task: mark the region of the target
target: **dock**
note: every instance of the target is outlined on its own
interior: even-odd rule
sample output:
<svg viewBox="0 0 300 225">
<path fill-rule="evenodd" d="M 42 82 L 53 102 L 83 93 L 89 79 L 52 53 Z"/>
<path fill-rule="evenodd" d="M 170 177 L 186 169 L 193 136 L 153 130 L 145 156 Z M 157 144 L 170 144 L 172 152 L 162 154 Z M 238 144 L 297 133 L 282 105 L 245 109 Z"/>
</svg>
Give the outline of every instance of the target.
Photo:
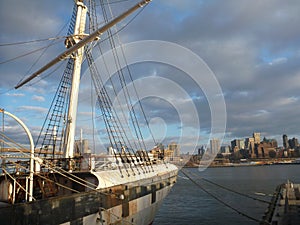
<svg viewBox="0 0 300 225">
<path fill-rule="evenodd" d="M 288 181 L 286 184 L 282 184 L 277 187 L 270 204 L 264 215 L 262 220 L 260 224 L 263 225 L 299 225 L 300 223 L 300 184 L 294 184 Z"/>
</svg>

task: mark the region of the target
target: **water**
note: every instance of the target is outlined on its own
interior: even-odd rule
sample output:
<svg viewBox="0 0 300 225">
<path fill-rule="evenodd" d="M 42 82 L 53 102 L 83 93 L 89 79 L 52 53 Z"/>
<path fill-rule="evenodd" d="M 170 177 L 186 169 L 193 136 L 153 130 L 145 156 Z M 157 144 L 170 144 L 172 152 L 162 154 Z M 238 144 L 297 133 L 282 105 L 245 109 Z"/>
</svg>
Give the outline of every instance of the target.
<svg viewBox="0 0 300 225">
<path fill-rule="evenodd" d="M 264 203 L 238 195 L 207 183 L 200 179 L 202 177 L 224 186 L 254 197 L 269 201 L 277 186 L 282 183 L 285 183 L 288 179 L 295 183 L 300 183 L 300 165 L 275 165 L 271 166 L 228 167 L 220 168 L 209 168 L 202 172 L 195 168 L 185 169 L 190 173 L 194 174 L 196 181 L 223 201 L 240 211 L 256 219 L 261 219 L 268 205 Z M 165 200 L 154 221 L 153 225 L 183 225 L 187 224 L 192 225 L 202 224 L 207 225 L 257 225 L 258 223 L 241 215 L 220 203 L 210 196 L 189 180 L 179 171 L 178 183 L 173 188 Z"/>
</svg>

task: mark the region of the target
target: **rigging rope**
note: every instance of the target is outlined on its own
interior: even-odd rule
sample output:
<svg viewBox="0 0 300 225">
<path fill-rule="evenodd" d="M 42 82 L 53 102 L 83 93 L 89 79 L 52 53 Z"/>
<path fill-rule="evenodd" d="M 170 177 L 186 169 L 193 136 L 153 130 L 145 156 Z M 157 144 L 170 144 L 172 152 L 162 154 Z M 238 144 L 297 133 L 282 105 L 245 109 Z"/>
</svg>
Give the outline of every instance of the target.
<svg viewBox="0 0 300 225">
<path fill-rule="evenodd" d="M 123 96 L 124 96 L 129 114 L 133 123 L 134 130 L 139 144 L 141 144 L 137 130 L 137 128 L 135 120 L 137 118 L 133 118 L 133 116 L 131 112 L 131 107 L 134 111 L 130 96 L 128 93 L 128 89 L 126 86 L 126 84 L 123 71 L 121 67 L 120 60 L 118 54 L 115 49 L 116 49 L 116 45 L 114 40 L 112 36 L 111 29 L 109 29 L 108 32 L 108 34 L 112 37 L 108 39 L 111 46 L 114 59 L 117 70 L 117 72 L 122 90 L 126 90 L 126 92 L 123 92 Z M 108 16 L 104 6 L 102 6 L 102 10 L 104 18 L 107 23 L 108 20 Z M 112 85 L 114 85 L 113 82 L 112 82 L 110 78 L 111 84 Z M 117 93 L 116 93 L 115 89 L 114 89 L 116 97 L 117 97 Z M 140 145 L 140 149 L 142 149 L 142 145 Z M 101 3 L 103 3 L 103 0 L 101 0 Z"/>
<path fill-rule="evenodd" d="M 52 40 L 51 40 L 50 44 L 47 46 L 46 47 L 44 50 L 36 60 L 31 66 L 28 70 L 24 75 L 22 79 L 18 82 L 18 84 L 29 74 L 31 70 L 38 62 L 45 53 L 49 47 L 53 45 L 55 42 L 54 43 L 55 39 L 54 39 Z M 65 23 L 63 27 L 62 25 L 62 27 L 57 34 L 57 36 L 60 35 L 67 25 L 69 23 Z M 70 19 L 70 23 L 72 23 L 73 17 Z M 69 32 L 68 35 L 70 35 Z"/>
<path fill-rule="evenodd" d="M 34 85 L 40 82 L 51 75 L 59 69 L 63 64 L 64 63 L 60 63 L 57 67 L 42 77 L 34 82 L 33 82 L 29 84 L 23 85 L 25 86 L 29 86 L 29 87 Z M 8 93 L 12 91 L 15 91 L 15 88 L 13 87 L 5 91 L 1 92 L 0 91 L 0 95 L 3 95 Z"/>
<path fill-rule="evenodd" d="M 106 5 L 118 3 L 130 1 L 131 0 L 115 0 L 117 1 L 106 2 L 108 3 L 103 3 L 103 5 Z"/>
<path fill-rule="evenodd" d="M 248 215 L 233 207 L 229 204 L 224 201 L 220 198 L 215 195 L 211 192 L 207 190 L 197 182 L 186 172 L 182 168 L 181 172 L 193 183 L 203 191 L 210 196 L 216 200 L 230 209 L 247 218 L 256 222 L 260 222 L 260 220 Z"/>
<path fill-rule="evenodd" d="M 80 193 L 80 192 L 74 189 L 68 187 L 52 180 L 46 177 L 39 174 L 40 173 L 35 173 L 35 175 L 47 181 L 48 181 L 52 182 L 61 187 L 68 190 L 72 191 L 76 193 Z M 21 165 L 16 162 L 11 161 L 10 163 L 11 163 L 18 166 L 20 168 L 24 169 L 25 171 L 29 169 L 27 168 L 26 167 Z M 13 179 L 14 179 L 10 174 L 9 176 Z M 33 195 L 32 197 L 34 198 Z M 29 192 L 28 193 L 29 195 Z"/>
<path fill-rule="evenodd" d="M 109 41 L 112 51 L 120 83 L 121 87 L 123 91 L 123 95 L 127 104 L 126 104 L 134 130 L 139 146 L 140 149 L 146 149 L 146 144 L 145 146 L 144 140 L 135 111 L 134 107 L 133 106 L 133 102 L 130 96 L 123 70 L 121 67 L 120 58 L 116 50 L 116 44 L 112 34 L 112 32 L 110 28 L 108 31 L 109 39 Z M 108 16 L 105 8 L 102 4 L 102 13 L 105 20 L 106 21 L 108 21 Z M 143 159 L 150 162 L 150 158 L 147 154 L 145 158 L 143 153 Z M 118 96 L 116 92 L 116 89 L 114 88 L 114 91 L 116 99 L 118 99 Z M 112 81 L 111 76 L 109 79 L 111 83 L 112 87 L 114 87 L 114 85 Z M 131 130 L 128 123 L 127 127 L 128 126 L 129 131 L 132 131 Z M 111 15 L 113 18 L 113 15 L 111 9 L 110 10 Z M 152 165 L 153 164 L 149 163 L 152 169 L 153 171 Z M 103 3 L 103 0 L 100 0 L 100 2 Z M 133 138 L 134 143 L 135 142 L 135 138 Z M 122 108 L 122 104 L 119 104 L 121 107 Z M 123 55 L 124 59 L 125 55 Z"/>
<path fill-rule="evenodd" d="M 254 197 L 240 192 L 230 189 L 229 188 L 216 183 L 207 179 L 203 178 L 200 178 L 203 180 L 209 183 L 219 187 L 223 189 L 234 193 L 248 198 L 258 201 L 263 203 L 270 204 L 270 202 L 265 200 L 259 199 Z"/>
<path fill-rule="evenodd" d="M 135 129 L 136 136 L 138 139 L 139 141 L 139 137 L 137 132 L 137 128 L 135 122 L 135 121 L 132 116 L 133 116 L 131 112 L 131 108 L 133 108 L 132 102 L 129 94 L 128 93 L 128 89 L 127 89 L 123 71 L 121 67 L 120 60 L 120 59 L 117 52 L 115 51 L 116 45 L 114 39 L 113 39 L 111 30 L 108 30 L 108 33 L 111 37 L 109 40 L 114 58 L 115 63 L 117 68 L 117 72 L 122 90 L 127 90 L 123 94 L 127 103 L 127 108 L 130 116 L 133 123 L 134 131 Z M 102 4 L 102 11 L 104 18 L 107 23 L 108 20 L 108 16 L 104 6 Z M 117 97 L 117 94 L 115 90 L 114 88 L 115 94 Z M 113 16 L 111 11 L 111 15 L 113 18 Z M 142 146 L 139 147 L 142 149 Z M 113 85 L 112 81 L 111 84 Z M 103 1 L 100 2 L 103 3 Z"/>
<path fill-rule="evenodd" d="M 8 173 L 8 171 L 6 171 L 6 169 L 2 167 L 1 169 L 3 170 L 5 174 L 9 176 L 12 180 L 14 180 L 19 187 L 26 193 L 31 196 L 33 200 L 37 200 L 31 195 L 29 194 L 31 193 L 27 192 L 27 191 L 17 180 Z"/>
<path fill-rule="evenodd" d="M 98 88 L 95 88 L 101 90 L 98 94 L 100 94 L 102 98 L 98 99 L 98 104 L 102 107 L 100 107 L 103 112 L 103 116 L 108 114 L 109 118 L 104 117 L 104 121 L 106 128 L 108 131 L 109 138 L 111 146 L 115 146 L 119 153 L 117 157 L 115 150 L 113 152 L 117 160 L 120 157 L 123 163 L 128 161 L 128 163 L 133 162 L 137 168 L 136 162 L 140 161 L 137 156 L 132 147 L 127 134 L 130 134 L 132 138 L 134 136 L 128 126 L 126 126 L 128 132 L 125 131 L 124 123 L 122 127 L 120 119 L 112 107 L 112 103 L 106 91 L 102 80 L 92 58 L 90 52 L 93 46 L 96 47 L 99 42 L 95 44 L 91 44 L 88 50 L 87 58 L 90 65 L 91 71 L 94 78 L 97 83 Z M 90 7 L 89 15 L 90 21 L 90 28 L 92 32 L 97 22 L 97 17 L 93 17 L 97 15 L 94 11 L 94 6 L 93 2 L 89 1 Z M 110 78 L 111 85 L 116 96 L 117 102 L 121 106 L 120 101 L 118 98 L 115 86 Z M 132 151 L 136 159 L 134 161 L 132 154 L 127 154 L 128 150 L 130 153 L 130 149 Z M 106 71 L 109 73 L 105 60 L 103 58 Z M 124 118 L 126 118 L 125 115 L 124 110 L 121 108 L 121 112 Z M 112 38 L 113 34 L 110 33 L 108 38 L 104 39 L 109 41 L 109 38 Z M 103 53 L 99 44 L 98 47 L 101 54 Z M 137 150 L 138 149 L 135 140 L 133 142 Z M 129 164 L 131 169 L 133 170 L 132 166 L 133 165 Z M 121 153 L 124 149 L 126 152 Z M 140 168 L 144 171 L 143 167 Z M 143 160 L 141 156 L 141 162 Z M 139 175 L 140 173 L 137 167 Z M 119 135 L 122 133 L 124 135 Z"/>
<path fill-rule="evenodd" d="M 132 73 L 129 66 L 126 58 L 125 53 L 123 46 L 123 44 L 118 33 L 117 27 L 115 25 L 115 35 L 117 36 L 120 47 L 124 61 L 125 61 L 126 69 L 129 75 L 130 80 L 133 86 L 135 95 L 136 95 L 138 104 L 139 104 L 141 110 L 146 123 L 148 129 L 152 138 L 154 144 L 156 144 L 156 140 L 155 139 L 152 131 L 150 128 L 149 122 L 147 118 L 143 107 L 141 103 L 140 98 L 138 93 L 134 82 L 133 81 Z M 149 5 L 146 5 L 146 7 L 144 7 L 140 10 L 136 16 L 137 16 Z M 112 7 L 109 7 L 111 15 L 113 15 L 111 8 Z M 141 136 L 143 135 L 141 134 L 140 134 Z"/>
<path fill-rule="evenodd" d="M 117 124 L 111 124 L 105 116 L 105 115 L 111 117 L 111 121 L 113 118 L 115 123 L 116 119 L 115 113 L 112 108 L 112 104 L 110 100 L 106 90 L 105 91 L 104 85 L 98 70 L 96 66 L 95 65 L 91 52 L 93 45 L 92 47 L 92 43 L 91 46 L 86 48 L 86 54 L 88 62 L 90 66 L 90 70 L 93 80 L 94 78 L 94 85 L 96 85 L 95 89 L 98 95 L 98 103 L 102 111 L 105 124 L 109 136 L 111 147 L 115 146 L 116 149 L 120 149 L 118 147 L 118 142 L 112 134 L 112 126 L 117 126 Z M 90 7 L 89 5 L 90 10 L 88 15 L 90 20 L 90 32 L 93 32 L 96 28 L 95 29 L 97 22 L 97 14 L 95 8 L 95 2 L 93 1 L 89 1 Z M 115 127 L 116 130 L 117 128 L 119 132 L 120 130 L 119 125 L 118 127 Z M 124 140 L 123 138 L 123 142 L 125 142 Z"/>
<path fill-rule="evenodd" d="M 121 67 L 120 60 L 118 56 L 117 51 L 115 51 L 117 66 L 119 66 L 118 74 L 120 72 L 119 76 L 122 75 L 120 79 L 122 88 L 123 90 L 125 86 L 126 93 L 124 93 L 127 102 L 129 102 L 128 108 L 133 125 L 135 130 L 136 136 L 138 140 L 141 145 L 141 149 L 147 149 L 144 140 L 143 135 L 141 131 L 137 117 L 129 92 L 124 75 L 123 70 Z M 151 130 L 147 119 L 145 113 L 138 95 L 137 90 L 133 81 L 132 74 L 128 64 L 126 58 L 122 43 L 119 36 L 117 33 L 116 25 L 115 27 L 117 36 L 122 53 L 123 59 L 125 62 L 125 68 L 126 68 L 134 88 L 135 94 L 137 98 L 140 107 L 143 113 L 144 118 L 148 127 L 149 132 L 152 137 L 155 145 L 156 143 L 153 134 Z M 142 150 L 143 156 L 145 156 L 145 161 L 149 162 L 152 169 L 153 171 L 153 169 L 149 155 Z M 113 38 L 111 38 L 113 46 L 113 50 L 115 50 L 116 46 Z M 114 17 L 110 6 L 109 4 L 109 8 L 111 16 Z M 144 7 L 138 12 L 140 13 L 146 8 Z M 106 13 L 104 10 L 104 15 L 106 15 Z M 111 30 L 108 31 L 111 33 Z"/>
<path fill-rule="evenodd" d="M 85 50 L 88 61 L 89 66 L 96 92 L 97 92 L 97 102 L 99 105 L 105 116 L 104 117 L 103 116 L 106 129 L 108 132 L 110 142 L 111 146 L 117 148 L 115 149 L 119 149 L 118 146 L 118 141 L 115 139 L 119 137 L 114 135 L 112 130 L 111 130 L 114 126 L 114 129 L 119 129 L 116 124 L 114 112 L 113 108 L 111 108 L 111 104 L 110 99 L 109 99 L 105 88 L 103 88 L 103 82 L 99 73 L 92 57 L 92 55 L 86 48 Z M 116 154 L 116 153 L 113 149 L 113 153 L 115 156 L 116 160 L 120 173 L 122 173 Z M 107 120 L 112 119 L 113 119 L 114 124 L 113 125 Z M 122 161 L 123 163 L 124 161 L 122 156 L 120 153 L 120 157 Z M 129 174 L 127 170 L 127 167 L 126 170 L 127 174 Z M 119 132 L 117 132 L 117 135 L 119 135 Z"/>
<path fill-rule="evenodd" d="M 47 168 L 49 168 L 55 172 L 83 186 L 93 190 L 103 195 L 110 196 L 114 195 L 114 193 L 107 193 L 97 189 L 92 188 L 89 186 L 85 184 L 86 182 L 87 184 L 91 184 L 96 187 L 98 186 L 96 185 L 75 175 L 66 171 L 62 170 L 65 173 L 70 175 L 79 180 L 83 181 L 84 183 L 82 183 L 71 178 L 57 171 L 50 165 L 51 166 Z M 80 191 L 76 190 L 64 185 L 57 182 L 45 176 L 43 176 L 37 173 L 35 173 L 35 175 L 45 180 L 56 184 L 56 185 L 68 190 L 72 191 L 76 193 L 80 193 Z M 6 174 L 12 179 L 16 181 L 16 182 L 22 190 L 23 190 L 29 195 L 31 194 L 25 190 L 22 185 L 17 182 L 15 178 L 10 175 L 10 173 L 3 168 L 2 168 L 5 173 Z M 13 164 L 18 165 L 18 167 L 24 169 L 25 171 L 29 169 L 21 165 L 16 162 L 10 162 Z M 123 222 L 126 222 L 131 223 L 127 221 L 125 221 L 127 220 L 122 219 Z M 41 165 L 50 166 L 47 164 L 43 164 Z M 32 195 L 33 200 L 37 200 L 33 197 Z M 0 158 L 3 158 L 1 155 Z M 107 209 L 101 208 L 105 210 Z"/>
<path fill-rule="evenodd" d="M 132 19 L 127 22 L 129 23 L 127 23 L 116 32 L 111 35 L 113 36 L 117 34 L 123 30 L 138 16 L 142 11 L 145 7 L 141 9 Z M 97 42 L 95 46 L 97 46 L 104 42 L 108 40 L 111 36 L 108 36 L 108 37 Z M 5 91 L 1 92 L 0 91 L 0 95 L 2 95 L 7 93 L 11 91 L 13 91 L 16 89 L 13 87 Z M 126 1 L 130 1 L 128 0 L 123 0 Z M 73 0 L 75 1 L 77 0 Z"/>
<path fill-rule="evenodd" d="M 130 142 L 122 124 L 113 107 L 110 99 L 105 88 L 99 72 L 95 66 L 92 55 L 87 51 L 86 52 L 87 57 L 95 87 L 98 97 L 98 103 L 101 109 L 106 117 L 104 117 L 104 123 L 108 133 L 111 146 L 120 151 L 119 152 L 118 156 L 116 151 L 113 150 L 113 153 L 116 159 L 120 172 L 121 172 L 120 166 L 118 163 L 119 156 L 127 173 L 129 177 L 129 175 L 126 164 L 123 163 L 129 163 L 130 168 L 135 176 L 135 174 L 131 162 L 137 168 L 139 175 L 140 173 L 138 165 L 142 169 L 145 174 L 144 168 L 139 164 L 139 160 L 136 155 L 134 151 L 132 150 L 135 156 L 136 160 L 134 160 L 132 155 L 129 152 L 129 158 L 125 149 L 129 150 L 129 148 L 123 144 L 128 143 L 130 147 L 132 142 Z"/>
<path fill-rule="evenodd" d="M 116 98 L 118 105 L 122 106 L 121 105 L 121 103 L 116 90 L 115 85 L 114 85 L 111 77 L 109 77 L 108 81 L 109 81 Z M 130 128 L 129 130 L 128 127 L 126 127 L 128 131 L 129 135 L 130 133 L 132 140 L 133 138 L 133 143 L 136 149 L 138 149 L 138 147 L 133 137 L 134 137 L 132 132 Z M 109 75 L 109 71 L 107 63 L 105 59 L 103 57 L 103 61 L 105 69 Z M 120 107 L 120 111 L 124 119 L 125 117 L 126 119 L 125 113 L 123 107 Z M 133 148 L 131 144 L 131 143 L 128 138 L 126 137 L 127 141 L 131 148 Z M 100 45 L 98 45 L 99 50 L 101 54 L 103 54 L 102 49 L 101 50 Z M 127 132 L 124 132 L 126 136 L 127 136 L 126 134 Z M 104 88 L 104 84 L 102 84 L 103 86 Z"/>
<path fill-rule="evenodd" d="M 136 136 L 139 139 L 141 139 L 141 141 L 145 150 L 146 150 L 146 146 L 144 140 L 137 118 L 134 108 L 129 92 L 124 75 L 123 70 L 121 67 L 120 60 L 116 51 L 116 60 L 118 64 L 119 70 L 120 71 L 122 76 L 121 77 L 120 79 L 122 79 L 121 81 L 122 89 L 124 89 L 123 85 L 124 86 L 125 84 L 126 96 L 124 92 L 125 99 L 127 94 L 128 98 L 128 102 L 130 103 L 129 109 L 128 107 L 129 113 L 131 108 L 132 112 L 133 113 L 130 113 L 131 118 L 133 116 L 132 120 L 134 128 L 135 128 Z M 131 71 L 127 62 L 124 51 L 123 46 L 121 42 L 121 40 L 118 34 L 117 35 L 118 41 L 122 51 L 122 58 L 125 62 L 125 67 L 133 84 L 135 92 L 136 95 L 139 103 L 140 103 L 138 96 L 132 77 Z M 113 49 L 117 48 L 116 47 L 113 37 L 112 39 Z M 111 16 L 114 17 L 110 6 L 109 4 L 109 8 Z M 140 11 L 140 12 L 145 9 L 143 7 Z M 140 104 L 142 111 L 143 111 L 142 105 Z M 117 32 L 116 25 L 115 27 L 115 28 Z M 152 131 L 149 128 L 150 132 Z M 146 122 L 147 120 L 145 116 Z M 136 128 L 137 126 L 137 130 Z"/>
<path fill-rule="evenodd" d="M 43 163 L 40 163 L 41 165 L 46 167 L 46 168 L 51 170 L 56 173 L 80 185 L 90 189 L 96 191 L 101 194 L 109 196 L 109 195 L 113 195 L 113 193 L 107 193 L 102 191 L 98 189 L 95 188 L 99 187 L 95 184 L 81 178 L 77 176 L 70 172 L 66 171 L 59 167 L 52 165 L 51 161 L 49 161 L 45 159 L 44 158 Z M 38 174 L 34 174 L 46 180 L 53 182 L 55 182 L 57 185 L 69 190 L 79 193 L 80 192 L 76 190 L 63 185 L 48 178 L 44 176 Z M 10 143 L 4 141 L 5 143 L 15 149 L 29 158 L 30 158 L 30 154 L 28 154 L 10 144 Z M 23 149 L 25 149 L 23 146 L 15 142 L 4 134 L 0 134 L 0 135 L 6 138 L 12 142 L 16 145 Z M 25 171 L 29 169 L 28 168 L 17 163 L 18 162 L 13 162 L 13 161 L 9 163 L 12 163 L 19 166 L 19 167 L 24 169 Z M 4 156 L 0 156 L 0 158 L 8 158 Z"/>
<path fill-rule="evenodd" d="M 44 158 L 43 163 L 40 163 L 41 165 L 46 167 L 46 168 L 51 170 L 64 177 L 87 188 L 94 190 L 98 186 L 81 178 L 75 175 L 58 167 L 53 167 L 55 166 L 51 165 L 51 162 L 45 159 Z M 24 152 L 20 149 L 18 149 L 14 147 L 10 143 L 3 141 L 6 144 L 12 147 L 24 155 L 28 157 L 26 158 L 30 158 L 30 154 L 28 154 Z M 29 169 L 25 167 L 20 165 L 16 162 L 11 161 L 10 163 L 12 163 L 19 166 L 19 167 L 25 169 L 23 170 L 27 170 Z M 57 185 L 76 192 L 79 193 L 79 191 L 74 190 L 57 183 Z M 37 175 L 42 178 L 47 180 L 47 178 L 43 176 L 36 174 Z M 15 143 L 17 146 L 21 146 L 24 150 L 25 149 L 24 147 L 19 144 L 18 145 L 15 141 L 14 145 Z M 5 137 L 9 140 L 12 141 L 12 140 L 3 134 L 0 134 Z M 76 179 L 71 178 L 64 174 L 67 174 L 75 178 Z M 93 189 L 92 187 L 87 185 L 88 184 L 90 184 L 95 187 Z M 0 156 L 2 158 L 6 158 L 8 157 L 3 156 Z"/>
<path fill-rule="evenodd" d="M 48 169 L 50 169 L 59 174 L 75 182 L 88 188 L 95 190 L 94 188 L 98 187 L 97 186 L 97 185 L 82 179 L 71 173 L 62 169 L 59 167 L 51 165 L 51 162 L 46 159 L 43 159 L 43 163 L 40 164 L 44 166 Z M 25 147 L 18 143 L 14 141 L 3 133 L 1 131 L 0 135 L 2 136 L 17 146 L 21 148 L 21 149 L 19 149 L 15 147 L 11 144 L 2 140 L 3 142 L 16 150 L 20 153 L 30 158 L 30 154 L 23 152 L 22 149 L 24 150 L 26 149 Z M 75 179 L 70 178 L 63 174 L 64 173 L 65 173 L 79 180 L 80 181 L 73 180 Z M 85 184 L 86 183 L 90 184 L 95 187 L 93 188 Z M 86 182 L 84 183 L 82 183 L 78 181 Z"/>
<path fill-rule="evenodd" d="M 200 177 L 200 179 L 206 182 L 223 189 L 236 194 L 253 200 L 258 201 L 262 203 L 270 204 L 270 202 L 265 200 L 254 197 L 247 194 L 242 193 L 237 191 L 224 186 L 209 180 L 203 177 Z M 193 173 L 194 175 L 196 174 L 194 173 Z"/>
<path fill-rule="evenodd" d="M 60 36 L 56 37 L 41 39 L 27 41 L 23 41 L 10 43 L 4 43 L 0 44 L 0 47 L 8 46 L 19 45 L 31 43 L 40 42 L 47 41 L 51 40 L 51 41 L 59 39 L 67 38 L 69 36 Z"/>
<path fill-rule="evenodd" d="M 35 145 L 36 146 L 40 145 L 40 154 L 42 149 L 46 149 L 50 146 L 52 146 L 52 155 L 54 159 L 54 154 L 57 149 L 61 152 L 64 138 L 55 138 L 58 134 L 62 133 L 66 125 L 65 120 L 67 108 L 66 106 L 69 98 L 69 93 L 71 81 L 71 77 L 73 65 L 73 59 L 69 58 L 67 62 L 54 96 L 50 105 L 50 107 L 46 116 Z M 75 3 L 73 8 L 73 12 L 70 20 L 68 29 L 67 36 L 70 36 L 73 32 L 75 24 L 77 8 Z M 64 63 L 60 63 L 58 68 L 42 78 L 43 80 L 48 76 L 56 71 Z M 58 35 L 64 30 L 67 25 L 66 23 L 58 33 Z M 32 83 L 32 85 L 36 83 Z M 41 139 L 41 143 L 39 142 Z"/>
<path fill-rule="evenodd" d="M 7 60 L 0 62 L 0 65 L 3 64 L 7 63 L 12 61 L 26 56 L 42 50 L 45 49 L 49 48 L 49 47 L 59 43 L 58 41 L 56 42 L 54 42 L 48 45 L 37 49 L 26 53 Z"/>
<path fill-rule="evenodd" d="M 90 92 L 91 96 L 91 108 L 92 118 L 96 117 L 95 116 L 95 109 L 93 103 L 94 105 L 94 101 L 93 90 L 94 88 L 92 84 L 93 81 L 91 79 L 91 86 L 92 88 L 90 89 L 91 93 Z M 93 146 L 93 153 L 95 154 L 96 145 L 95 142 L 95 121 L 96 120 L 92 119 L 92 130 Z"/>
<path fill-rule="evenodd" d="M 32 86 L 40 82 L 51 75 L 59 69 L 60 69 L 63 64 L 64 66 L 63 62 L 61 63 L 55 68 L 51 71 L 42 77 L 38 80 L 34 81 L 36 82 L 31 82 L 31 84 L 25 84 L 24 87 L 25 85 L 28 86 Z"/>
</svg>

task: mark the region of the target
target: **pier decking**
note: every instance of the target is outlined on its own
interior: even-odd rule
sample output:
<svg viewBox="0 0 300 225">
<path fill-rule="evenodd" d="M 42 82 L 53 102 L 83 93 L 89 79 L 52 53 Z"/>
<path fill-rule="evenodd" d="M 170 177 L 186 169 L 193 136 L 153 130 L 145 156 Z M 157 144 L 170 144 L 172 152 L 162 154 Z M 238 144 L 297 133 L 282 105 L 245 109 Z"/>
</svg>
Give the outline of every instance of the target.
<svg viewBox="0 0 300 225">
<path fill-rule="evenodd" d="M 259 224 L 263 225 L 267 224 L 276 225 L 300 225 L 300 184 L 295 184 L 288 182 L 278 186 L 270 204 L 266 212 L 262 222 Z"/>
</svg>

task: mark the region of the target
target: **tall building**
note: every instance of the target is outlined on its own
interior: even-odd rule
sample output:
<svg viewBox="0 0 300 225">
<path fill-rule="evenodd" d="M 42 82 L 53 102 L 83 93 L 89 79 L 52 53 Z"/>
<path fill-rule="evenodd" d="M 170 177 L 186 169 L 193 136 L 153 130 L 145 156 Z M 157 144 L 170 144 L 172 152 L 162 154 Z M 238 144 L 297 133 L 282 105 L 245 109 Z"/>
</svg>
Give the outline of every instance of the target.
<svg viewBox="0 0 300 225">
<path fill-rule="evenodd" d="M 181 156 L 180 155 L 180 147 L 177 143 L 173 142 L 171 142 L 168 146 L 168 150 L 171 151 L 173 151 L 175 157 Z"/>
<path fill-rule="evenodd" d="M 256 144 L 255 155 L 253 158 L 275 158 L 276 156 L 276 149 L 272 144 L 271 142 L 261 142 L 260 144 Z"/>
<path fill-rule="evenodd" d="M 253 137 L 249 137 L 251 138 L 246 138 L 245 141 L 245 148 L 249 150 L 255 149 L 254 148 L 254 144 L 255 142 Z"/>
<path fill-rule="evenodd" d="M 204 155 L 205 153 L 205 147 L 203 146 L 200 147 L 202 148 L 198 148 L 198 155 Z"/>
<path fill-rule="evenodd" d="M 159 145 L 158 143 L 156 147 L 163 151 L 165 148 L 163 144 L 161 143 L 159 143 Z"/>
<path fill-rule="evenodd" d="M 229 154 L 230 152 L 230 146 L 221 146 L 221 153 Z"/>
<path fill-rule="evenodd" d="M 253 156 L 254 157 L 255 152 L 254 154 L 255 146 L 255 142 L 253 137 L 249 137 L 251 138 L 246 138 L 245 141 L 245 148 L 249 150 L 251 157 Z"/>
<path fill-rule="evenodd" d="M 277 148 L 278 146 L 277 140 L 275 139 L 267 139 L 265 137 L 261 143 L 267 143 L 271 144 L 272 147 Z"/>
<path fill-rule="evenodd" d="M 220 140 L 215 138 L 214 138 L 210 140 L 210 149 L 211 153 L 219 153 L 220 151 Z"/>
<path fill-rule="evenodd" d="M 255 144 L 259 144 L 260 142 L 260 133 L 253 133 L 254 142 Z"/>
<path fill-rule="evenodd" d="M 285 133 L 283 136 L 283 145 L 284 149 L 288 149 L 289 148 L 289 144 L 287 135 Z"/>
<path fill-rule="evenodd" d="M 298 139 L 294 137 L 293 139 L 289 139 L 288 144 L 289 142 L 289 147 L 292 149 L 294 149 L 299 146 L 299 144 Z"/>
<path fill-rule="evenodd" d="M 238 150 L 245 149 L 245 141 L 242 139 L 233 139 L 235 140 L 231 141 L 231 147 L 233 152 L 240 151 Z"/>
</svg>

